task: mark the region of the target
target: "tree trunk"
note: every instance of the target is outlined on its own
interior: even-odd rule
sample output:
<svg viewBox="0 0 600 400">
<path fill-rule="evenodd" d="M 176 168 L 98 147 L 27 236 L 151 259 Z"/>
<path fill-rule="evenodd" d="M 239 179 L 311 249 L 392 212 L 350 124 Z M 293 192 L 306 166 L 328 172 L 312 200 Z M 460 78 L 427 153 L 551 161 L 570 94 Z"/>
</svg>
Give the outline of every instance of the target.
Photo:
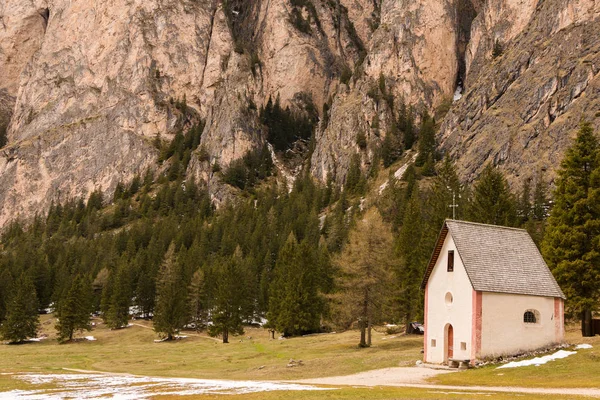
<svg viewBox="0 0 600 400">
<path fill-rule="evenodd" d="M 372 343 L 372 336 L 371 332 L 372 326 L 371 319 L 369 316 L 368 321 L 368 325 L 367 342 L 367 346 L 370 347 Z"/>
<path fill-rule="evenodd" d="M 360 321 L 359 319 L 359 323 L 361 335 L 359 347 L 367 347 L 366 340 L 366 324 L 364 320 L 365 319 L 361 319 Z"/>
<path fill-rule="evenodd" d="M 582 311 L 582 317 L 581 315 L 582 321 L 582 336 L 585 337 L 590 337 L 594 336 L 594 334 L 592 324 L 592 313 L 590 309 Z"/>
<path fill-rule="evenodd" d="M 228 340 L 228 329 L 226 328 L 224 328 L 223 333 L 223 343 L 229 343 Z"/>
<path fill-rule="evenodd" d="M 411 325 L 412 319 L 411 315 L 408 311 L 405 315 L 405 333 L 408 334 L 413 333 Z"/>
</svg>

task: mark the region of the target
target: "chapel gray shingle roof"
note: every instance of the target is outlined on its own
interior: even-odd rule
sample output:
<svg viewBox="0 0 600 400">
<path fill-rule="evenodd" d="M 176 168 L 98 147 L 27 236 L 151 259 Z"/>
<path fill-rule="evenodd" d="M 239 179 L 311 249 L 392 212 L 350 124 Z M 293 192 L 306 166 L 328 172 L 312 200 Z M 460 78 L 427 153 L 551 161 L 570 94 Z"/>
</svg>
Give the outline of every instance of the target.
<svg viewBox="0 0 600 400">
<path fill-rule="evenodd" d="M 477 291 L 495 292 L 565 298 L 563 293 L 529 234 L 524 230 L 499 226 L 452 220 L 447 220 L 438 240 L 443 242 L 447 233 L 451 234 L 457 248 L 458 255 L 462 261 L 473 287 Z M 423 281 L 424 287 L 442 248 L 437 246 Z"/>
</svg>

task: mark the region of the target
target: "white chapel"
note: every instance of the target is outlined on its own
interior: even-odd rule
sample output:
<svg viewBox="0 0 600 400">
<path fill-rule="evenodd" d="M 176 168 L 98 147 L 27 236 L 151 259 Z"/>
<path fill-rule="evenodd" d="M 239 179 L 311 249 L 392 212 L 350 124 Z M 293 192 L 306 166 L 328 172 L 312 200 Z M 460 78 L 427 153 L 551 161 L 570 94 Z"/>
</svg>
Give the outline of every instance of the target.
<svg viewBox="0 0 600 400">
<path fill-rule="evenodd" d="M 441 230 L 422 283 L 425 307 L 424 361 L 428 363 L 473 363 L 484 358 L 513 354 L 562 342 L 564 335 L 564 295 L 529 234 L 526 230 L 453 220 L 446 220 Z"/>
</svg>

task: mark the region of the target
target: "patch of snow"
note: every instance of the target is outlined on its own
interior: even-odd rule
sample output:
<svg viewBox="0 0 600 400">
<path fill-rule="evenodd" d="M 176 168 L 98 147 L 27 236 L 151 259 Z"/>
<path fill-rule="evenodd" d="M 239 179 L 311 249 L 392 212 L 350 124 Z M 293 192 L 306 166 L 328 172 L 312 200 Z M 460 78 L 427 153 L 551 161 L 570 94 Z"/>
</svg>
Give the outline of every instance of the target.
<svg viewBox="0 0 600 400">
<path fill-rule="evenodd" d="M 86 336 L 85 339 L 89 341 L 96 341 L 97 339 L 93 336 Z"/>
<path fill-rule="evenodd" d="M 515 361 L 505 364 L 496 369 L 509 368 L 513 368 L 517 367 L 530 366 L 534 365 L 537 366 L 545 364 L 550 361 L 564 358 L 577 353 L 574 351 L 570 351 L 560 350 L 552 354 L 527 360 Z"/>
<path fill-rule="evenodd" d="M 593 346 L 589 344 L 580 344 L 575 347 L 576 350 L 581 349 L 591 349 Z"/>
<path fill-rule="evenodd" d="M 42 340 L 46 339 L 46 337 L 40 337 L 36 338 L 32 338 L 26 340 L 29 342 L 40 342 Z"/>
<path fill-rule="evenodd" d="M 288 188 L 288 192 L 291 192 L 296 178 L 293 174 L 289 173 L 283 164 L 277 157 L 273 147 L 270 143 L 267 143 L 267 147 L 270 153 L 273 163 L 277 170 L 281 175 L 285 177 Z"/>
<path fill-rule="evenodd" d="M 332 390 L 307 385 L 252 381 L 238 381 L 179 378 L 161 378 L 123 375 L 97 374 L 80 374 L 22 374 L 14 376 L 33 385 L 53 385 L 57 387 L 50 390 L 39 389 L 31 390 L 15 390 L 8 392 L 0 393 L 0 400 L 35 400 L 40 399 L 49 400 L 69 398 L 86 399 L 94 399 L 106 397 L 125 400 L 144 399 L 160 396 L 187 396 L 211 394 L 215 395 L 224 394 L 241 394 L 283 390 L 287 391 Z"/>
<path fill-rule="evenodd" d="M 415 162 L 418 155 L 418 153 L 416 153 L 411 157 L 412 158 L 403 165 L 394 173 L 394 177 L 399 180 L 400 180 L 410 165 L 414 163 Z M 389 183 L 389 181 L 385 181 L 379 188 L 379 194 L 381 195 L 383 192 L 387 187 Z"/>
<path fill-rule="evenodd" d="M 456 90 L 453 97 L 453 102 L 455 102 L 461 99 L 463 95 L 463 90 L 462 86 L 457 86 Z"/>
</svg>

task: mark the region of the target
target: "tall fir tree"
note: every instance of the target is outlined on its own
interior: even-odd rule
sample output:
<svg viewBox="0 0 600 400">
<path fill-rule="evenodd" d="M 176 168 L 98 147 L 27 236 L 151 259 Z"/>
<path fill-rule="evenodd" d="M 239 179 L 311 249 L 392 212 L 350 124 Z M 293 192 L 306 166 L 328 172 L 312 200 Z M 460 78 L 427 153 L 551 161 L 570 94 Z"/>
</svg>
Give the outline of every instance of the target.
<svg viewBox="0 0 600 400">
<path fill-rule="evenodd" d="M 336 259 L 335 263 L 340 272 L 337 277 L 336 284 L 338 289 L 332 297 L 336 306 L 335 313 L 340 322 L 347 322 L 357 321 L 360 329 L 360 336 L 359 347 L 369 347 L 371 343 L 371 328 L 374 323 L 380 322 L 382 314 L 385 308 L 386 298 L 391 288 L 392 272 L 397 261 L 394 256 L 392 234 L 389 226 L 385 224 L 379 212 L 373 212 L 362 219 L 350 233 L 348 242 L 340 256 Z"/>
<path fill-rule="evenodd" d="M 551 204 L 548 198 L 548 186 L 544 179 L 541 169 L 536 178 L 533 190 L 530 217 L 525 226 L 536 244 L 541 247 L 545 234 L 547 223 L 547 218 Z"/>
<path fill-rule="evenodd" d="M 154 313 L 155 289 L 155 282 L 149 275 L 149 273 L 143 270 L 139 275 L 137 285 L 135 292 L 135 304 L 143 318 L 147 318 Z"/>
<path fill-rule="evenodd" d="M 122 261 L 114 275 L 114 280 L 109 280 L 112 287 L 109 303 L 105 320 L 108 326 L 112 329 L 116 329 L 121 328 L 127 325 L 129 317 L 129 308 L 131 304 L 131 285 L 126 263 Z"/>
<path fill-rule="evenodd" d="M 246 283 L 246 271 L 242 254 L 239 245 L 232 256 L 228 259 L 221 260 L 217 265 L 216 278 L 216 290 L 214 294 L 212 314 L 212 320 L 213 324 L 209 327 L 209 335 L 214 336 L 221 335 L 223 343 L 229 343 L 229 335 L 240 335 L 244 333 L 243 325 L 245 310 L 247 309 L 248 293 Z"/>
<path fill-rule="evenodd" d="M 542 248 L 544 256 L 567 298 L 566 309 L 571 314 L 580 314 L 582 322 L 582 332 L 584 336 L 592 336 L 591 312 L 598 307 L 600 296 L 600 149 L 599 143 L 589 123 L 583 123 L 572 146 L 567 150 L 559 170 L 554 193 L 554 205 L 550 216 Z"/>
<path fill-rule="evenodd" d="M 8 268 L 4 268 L 0 274 L 0 325 L 5 318 L 8 305 L 10 299 L 10 295 L 13 291 L 13 280 Z"/>
<path fill-rule="evenodd" d="M 7 304 L 6 318 L 0 326 L 0 337 L 12 343 L 20 343 L 26 340 L 37 336 L 37 332 L 40 326 L 38 312 L 38 302 L 35 287 L 29 278 L 24 275 L 15 283 L 16 288 L 14 294 L 10 299 Z"/>
<path fill-rule="evenodd" d="M 320 326 L 320 319 L 324 309 L 324 299 L 319 287 L 318 258 L 310 244 L 306 240 L 299 244 L 291 232 L 286 242 L 279 254 L 275 267 L 275 277 L 270 289 L 269 309 L 267 316 L 270 325 L 285 336 L 289 336 L 319 331 Z"/>
<path fill-rule="evenodd" d="M 548 214 L 549 207 L 548 192 L 548 186 L 544 178 L 542 171 L 540 170 L 537 177 L 535 182 L 533 194 L 532 215 L 535 220 L 539 221 L 543 221 L 547 218 Z"/>
<path fill-rule="evenodd" d="M 175 244 L 171 243 L 165 255 L 156 279 L 156 302 L 153 320 L 154 324 L 154 329 L 160 336 L 172 341 L 175 336 L 184 326 L 188 320 L 187 299 L 187 293 L 186 286 L 182 278 L 182 274 L 176 259 L 175 248 Z"/>
<path fill-rule="evenodd" d="M 91 308 L 90 295 L 91 289 L 84 278 L 78 275 L 73 279 L 65 297 L 62 297 L 56 310 L 56 316 L 58 321 L 55 327 L 58 333 L 58 340 L 61 342 L 72 341 L 75 331 L 91 330 Z"/>
<path fill-rule="evenodd" d="M 204 271 L 200 268 L 193 274 L 190 286 L 189 284 L 188 296 L 190 315 L 190 322 L 194 325 L 196 330 L 200 330 L 205 328 L 209 321 L 210 300 Z"/>
<path fill-rule="evenodd" d="M 465 187 L 460 181 L 454 165 L 449 156 L 446 156 L 437 171 L 437 175 L 433 180 L 429 205 L 430 213 L 432 216 L 431 228 L 437 233 L 445 219 L 454 218 L 459 219 L 464 212 L 467 198 Z"/>
<path fill-rule="evenodd" d="M 418 152 L 419 152 L 415 163 L 417 167 L 423 167 L 428 161 L 432 164 L 435 160 L 436 145 L 435 136 L 435 121 L 428 113 L 424 113 L 422 117 L 421 125 L 419 133 Z"/>
<path fill-rule="evenodd" d="M 531 179 L 526 179 L 523 183 L 522 189 L 518 196 L 517 200 L 516 209 L 518 225 L 522 226 L 526 224 L 532 218 L 533 214 L 533 209 L 531 201 Z"/>
<path fill-rule="evenodd" d="M 397 271 L 397 281 L 398 285 L 397 292 L 398 299 L 397 304 L 401 318 L 407 328 L 410 323 L 422 317 L 423 297 L 420 289 L 420 285 L 429 253 L 429 248 L 425 248 L 426 225 L 423 221 L 420 192 L 418 186 L 414 187 L 408 202 L 397 241 L 396 250 L 401 262 Z"/>
<path fill-rule="evenodd" d="M 474 187 L 472 200 L 468 216 L 471 221 L 494 225 L 515 226 L 517 220 L 515 199 L 503 174 L 489 163 L 484 169 Z"/>
</svg>

